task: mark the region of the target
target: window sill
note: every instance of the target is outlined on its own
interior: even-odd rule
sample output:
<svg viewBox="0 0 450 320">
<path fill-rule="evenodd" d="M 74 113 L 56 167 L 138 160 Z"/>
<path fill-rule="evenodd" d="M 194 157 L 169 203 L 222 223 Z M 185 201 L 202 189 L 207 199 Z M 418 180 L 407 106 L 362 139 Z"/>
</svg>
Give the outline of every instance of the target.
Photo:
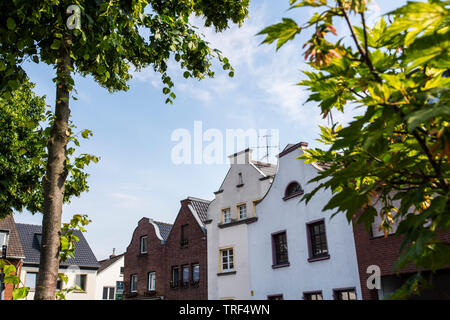
<svg viewBox="0 0 450 320">
<path fill-rule="evenodd" d="M 256 217 L 250 217 L 252 218 L 241 219 L 243 220 L 232 221 L 227 223 L 219 224 L 218 225 L 219 228 L 225 228 L 241 224 L 247 224 L 251 223 L 256 222 L 258 218 Z"/>
<path fill-rule="evenodd" d="M 226 272 L 217 273 L 217 276 L 221 276 L 232 275 L 236 274 L 236 271 L 224 271 Z"/>
<path fill-rule="evenodd" d="M 148 252 L 140 252 L 140 254 L 139 252 L 137 256 L 139 257 L 143 256 L 147 256 L 148 254 Z"/>
<path fill-rule="evenodd" d="M 297 192 L 288 196 L 283 197 L 282 199 L 285 201 L 286 201 L 293 198 L 297 197 L 304 194 L 304 191 L 300 191 L 302 192 Z"/>
<path fill-rule="evenodd" d="M 288 262 L 280 264 L 272 265 L 272 269 L 276 269 L 285 267 L 289 267 L 290 265 L 290 263 Z"/>
<path fill-rule="evenodd" d="M 237 188 L 243 187 L 245 185 L 243 183 L 241 184 L 236 185 Z"/>
<path fill-rule="evenodd" d="M 323 256 L 317 257 L 308 258 L 308 262 L 314 262 L 323 260 L 330 259 L 330 255 L 328 254 Z"/>
</svg>

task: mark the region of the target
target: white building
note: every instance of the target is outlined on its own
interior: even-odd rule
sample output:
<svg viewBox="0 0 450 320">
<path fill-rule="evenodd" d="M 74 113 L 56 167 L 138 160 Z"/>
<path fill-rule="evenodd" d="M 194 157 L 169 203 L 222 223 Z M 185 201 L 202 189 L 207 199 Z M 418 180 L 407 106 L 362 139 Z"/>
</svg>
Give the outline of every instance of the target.
<svg viewBox="0 0 450 320">
<path fill-rule="evenodd" d="M 95 300 L 96 294 L 96 286 L 97 270 L 100 266 L 87 241 L 79 230 L 75 230 L 74 234 L 79 238 L 79 242 L 75 242 L 75 257 L 67 259 L 65 262 L 61 262 L 58 272 L 64 274 L 68 279 L 67 283 L 63 283 L 60 279 L 57 284 L 57 289 L 65 289 L 77 286 L 83 290 L 77 291 L 73 291 L 66 294 L 66 300 Z M 16 223 L 17 228 L 25 256 L 20 275 L 21 282 L 31 289 L 25 300 L 33 300 L 36 286 L 37 276 L 39 270 L 40 252 L 42 232 L 42 226 L 36 225 Z"/>
<path fill-rule="evenodd" d="M 116 255 L 114 253 L 107 259 L 99 261 L 100 267 L 97 272 L 96 300 L 122 300 L 123 295 L 124 273 L 124 254 Z"/>
<path fill-rule="evenodd" d="M 208 278 L 208 299 L 250 299 L 250 281 L 248 259 L 248 226 L 257 221 L 257 217 L 255 213 L 254 203 L 264 196 L 271 184 L 277 166 L 252 160 L 251 156 L 252 152 L 249 148 L 229 157 L 231 166 L 219 190 L 215 192 L 215 198 L 209 205 L 206 224 L 207 230 Z"/>
<path fill-rule="evenodd" d="M 308 193 L 318 185 L 306 183 L 316 176 L 321 167 L 311 164 L 305 164 L 303 160 L 296 159 L 304 152 L 298 149 L 308 144 L 302 142 L 294 145 L 288 145 L 279 155 L 278 172 L 266 196 L 256 205 L 257 223 L 248 225 L 250 274 L 252 299 L 321 299 L 326 300 L 335 299 L 361 299 L 361 292 L 352 226 L 348 223 L 344 214 L 339 214 L 330 219 L 332 211 L 321 211 L 333 194 L 329 191 L 319 190 L 307 205 L 300 201 L 303 193 Z"/>
</svg>

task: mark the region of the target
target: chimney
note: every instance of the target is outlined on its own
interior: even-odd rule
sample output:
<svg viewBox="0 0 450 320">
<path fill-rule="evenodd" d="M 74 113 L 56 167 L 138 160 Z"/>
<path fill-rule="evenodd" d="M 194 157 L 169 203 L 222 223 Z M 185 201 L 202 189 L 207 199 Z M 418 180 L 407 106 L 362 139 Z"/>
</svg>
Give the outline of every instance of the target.
<svg viewBox="0 0 450 320">
<path fill-rule="evenodd" d="M 236 164 L 247 164 L 251 162 L 252 158 L 252 150 L 249 148 L 246 149 L 241 151 L 233 154 L 227 157 L 230 159 L 229 162 L 231 165 Z"/>
<path fill-rule="evenodd" d="M 109 256 L 110 259 L 114 258 L 116 256 L 115 252 L 115 248 L 113 248 L 113 252 L 112 255 Z"/>
</svg>

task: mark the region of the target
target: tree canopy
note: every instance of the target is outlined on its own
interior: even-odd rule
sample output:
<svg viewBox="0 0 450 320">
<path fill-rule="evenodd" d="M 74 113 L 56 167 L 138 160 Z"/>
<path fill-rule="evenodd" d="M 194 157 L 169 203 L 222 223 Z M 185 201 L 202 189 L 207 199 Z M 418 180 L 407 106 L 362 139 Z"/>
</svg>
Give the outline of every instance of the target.
<svg viewBox="0 0 450 320">
<path fill-rule="evenodd" d="M 322 127 L 321 141 L 330 148 L 324 150 L 320 148 L 308 149 L 303 157 L 308 162 L 326 162 L 329 166 L 311 181 L 319 182 L 319 186 L 302 198 L 308 202 L 319 189 L 330 189 L 334 195 L 324 208 L 345 213 L 349 221 L 355 220 L 369 229 L 378 214 L 382 219 L 380 229 L 403 237 L 400 256 L 396 265 L 397 271 L 412 262 L 420 269 L 436 270 L 450 264 L 449 244 L 439 241 L 439 232 L 449 231 L 450 225 L 450 102 L 450 80 L 448 76 L 450 65 L 450 36 L 449 1 L 430 0 L 426 2 L 411 2 L 381 17 L 373 27 L 366 25 L 367 1 L 361 0 L 290 0 L 290 9 L 310 7 L 316 12 L 309 20 L 298 23 L 289 17 L 260 31 L 265 36 L 264 43 L 277 42 L 277 50 L 306 29 L 312 29 L 312 36 L 303 46 L 305 58 L 314 71 L 304 71 L 306 79 L 298 83 L 311 92 L 308 100 L 319 106 L 324 117 L 354 106 L 364 109 L 364 115 L 355 117 L 345 128 L 335 124 L 330 128 Z M 426 283 L 419 273 L 393 297 L 403 297 L 409 293 L 415 293 Z M 339 19 L 345 23 L 348 36 L 338 40 L 334 37 L 343 34 L 334 27 Z"/>
</svg>

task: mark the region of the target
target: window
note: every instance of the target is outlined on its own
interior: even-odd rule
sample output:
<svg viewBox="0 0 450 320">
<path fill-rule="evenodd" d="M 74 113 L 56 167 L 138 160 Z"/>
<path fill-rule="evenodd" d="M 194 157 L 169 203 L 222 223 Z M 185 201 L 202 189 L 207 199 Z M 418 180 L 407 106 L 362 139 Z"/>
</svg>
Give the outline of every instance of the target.
<svg viewBox="0 0 450 320">
<path fill-rule="evenodd" d="M 315 223 L 308 224 L 309 241 L 310 247 L 310 259 L 312 259 L 324 257 L 328 257 L 328 251 L 326 237 L 325 228 L 325 224 L 323 220 Z"/>
<path fill-rule="evenodd" d="M 238 182 L 237 187 L 239 187 L 243 186 L 244 182 L 243 184 L 243 180 L 242 173 L 238 173 Z"/>
<path fill-rule="evenodd" d="M 177 267 L 172 267 L 172 281 L 171 286 L 174 287 L 178 287 L 179 281 L 179 268 Z"/>
<path fill-rule="evenodd" d="M 223 223 L 230 223 L 231 221 L 231 213 L 230 208 L 226 208 L 228 209 L 223 209 L 222 211 L 223 219 Z"/>
<path fill-rule="evenodd" d="M 75 280 L 75 282 L 76 286 L 80 287 L 82 291 L 86 291 L 86 287 L 87 275 L 85 274 L 77 274 Z"/>
<path fill-rule="evenodd" d="M 192 264 L 192 280 L 193 282 L 197 282 L 200 280 L 199 277 L 200 268 L 199 270 L 199 264 Z"/>
<path fill-rule="evenodd" d="M 147 253 L 147 236 L 141 236 L 140 239 L 140 252 L 141 254 L 146 253 Z"/>
<path fill-rule="evenodd" d="M 7 245 L 8 235 L 8 231 L 0 231 L 0 250 L 3 245 Z"/>
<path fill-rule="evenodd" d="M 183 265 L 182 268 L 182 282 L 184 285 L 188 283 L 189 281 L 189 265 Z"/>
<path fill-rule="evenodd" d="M 234 264 L 233 253 L 233 249 L 226 249 L 220 251 L 221 257 L 222 272 L 233 271 L 234 269 Z"/>
<path fill-rule="evenodd" d="M 322 292 L 320 291 L 315 291 L 313 292 L 305 292 L 304 295 L 304 300 L 323 300 Z"/>
<path fill-rule="evenodd" d="M 352 289 L 338 289 L 334 290 L 334 299 L 337 300 L 357 300 L 356 297 L 356 291 L 353 287 Z"/>
<path fill-rule="evenodd" d="M 246 204 L 242 204 L 244 205 L 239 205 L 238 208 L 239 215 L 239 219 L 245 219 L 247 216 Z"/>
<path fill-rule="evenodd" d="M 130 291 L 133 292 L 137 292 L 137 286 L 138 278 L 136 274 L 132 275 L 131 274 L 130 281 Z"/>
<path fill-rule="evenodd" d="M 147 289 L 148 291 L 152 291 L 156 290 L 156 272 L 149 272 L 148 275 Z"/>
<path fill-rule="evenodd" d="M 273 255 L 273 263 L 275 266 L 278 265 L 284 265 L 289 263 L 288 258 L 288 252 L 287 241 L 286 232 L 284 231 L 272 235 Z"/>
<path fill-rule="evenodd" d="M 32 272 L 28 272 L 26 273 L 25 286 L 30 288 L 30 290 L 35 290 L 36 286 L 37 278 L 37 273 Z"/>
<path fill-rule="evenodd" d="M 272 295 L 268 296 L 268 300 L 283 300 L 283 295 L 281 294 L 277 295 Z"/>
<path fill-rule="evenodd" d="M 302 194 L 303 192 L 303 191 L 299 183 L 295 182 L 291 182 L 286 188 L 284 198 L 282 198 L 286 200 L 291 198 Z"/>
<path fill-rule="evenodd" d="M 124 267 L 120 267 L 120 275 L 123 276 L 124 272 Z"/>
<path fill-rule="evenodd" d="M 180 244 L 182 247 L 186 247 L 188 244 L 188 225 L 186 224 L 181 226 L 181 235 Z"/>
<path fill-rule="evenodd" d="M 103 287 L 103 294 L 102 299 L 105 300 L 115 300 L 115 288 L 113 287 Z"/>
<path fill-rule="evenodd" d="M 56 289 L 58 290 L 62 290 L 62 282 L 61 278 L 58 278 L 57 281 Z"/>
</svg>

